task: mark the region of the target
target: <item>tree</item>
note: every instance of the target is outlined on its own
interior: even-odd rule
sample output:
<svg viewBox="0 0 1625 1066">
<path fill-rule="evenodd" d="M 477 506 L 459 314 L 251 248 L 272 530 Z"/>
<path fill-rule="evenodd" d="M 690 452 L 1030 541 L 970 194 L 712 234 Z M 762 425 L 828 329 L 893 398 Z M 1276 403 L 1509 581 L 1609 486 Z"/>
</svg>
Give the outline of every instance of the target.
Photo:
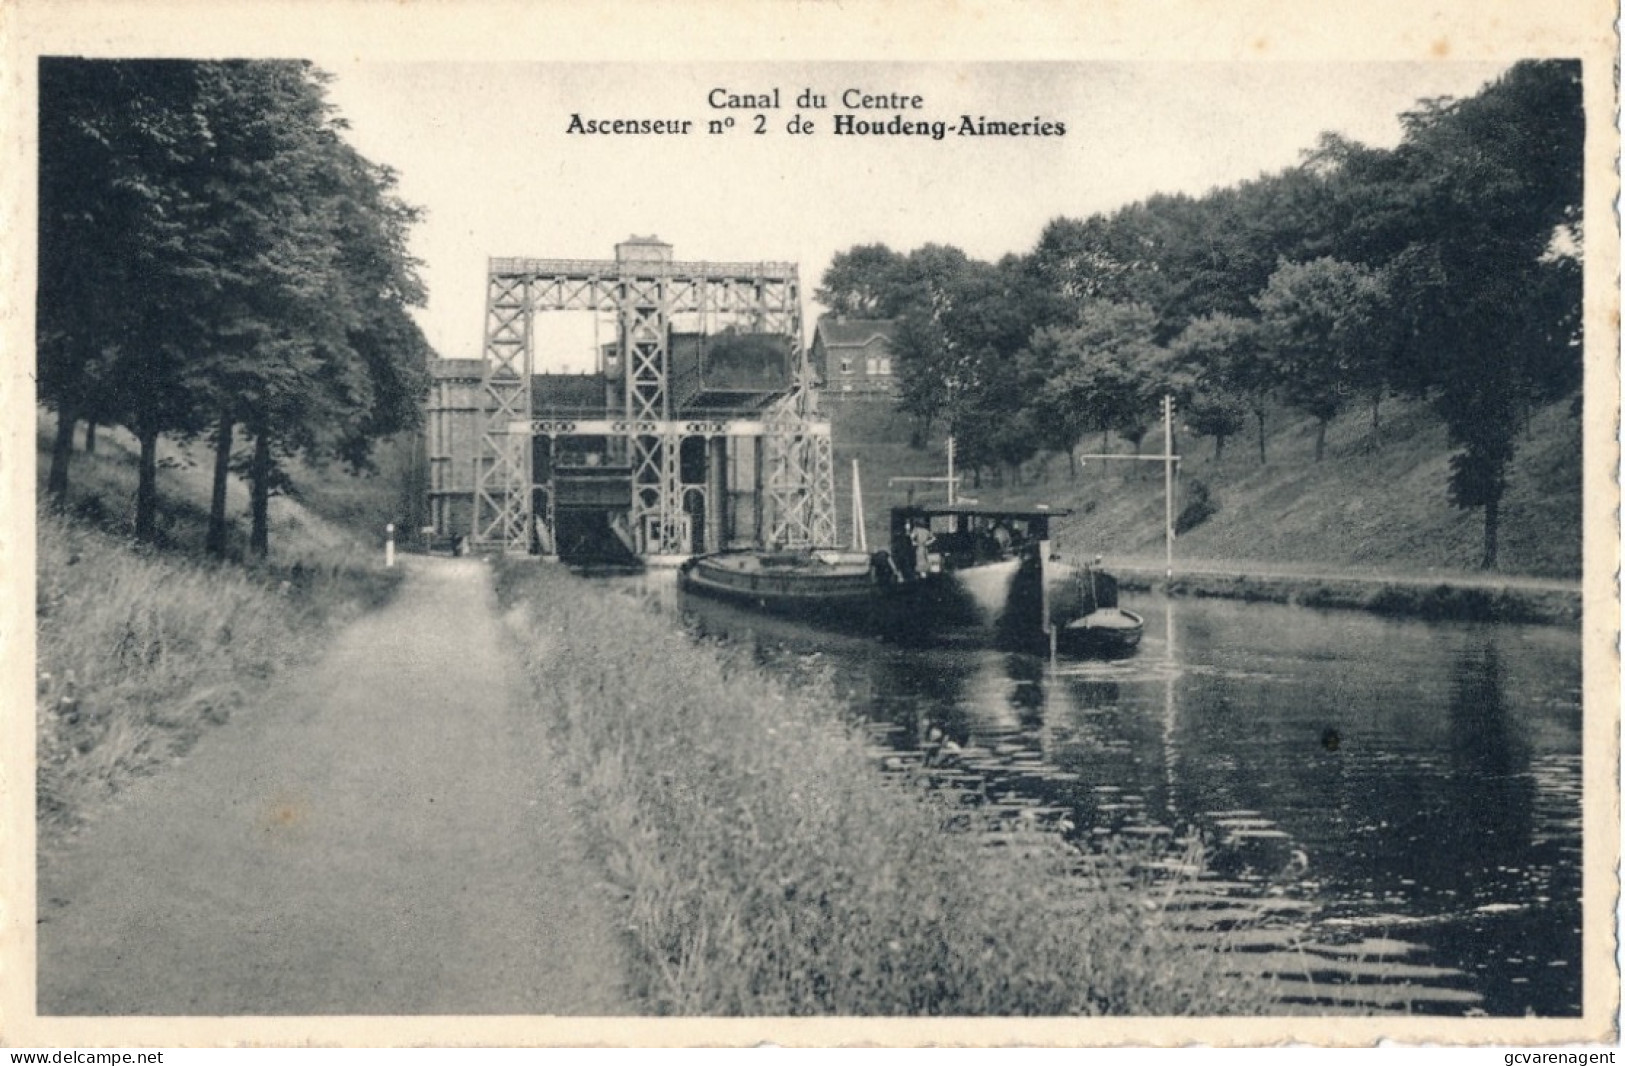
<svg viewBox="0 0 1625 1066">
<path fill-rule="evenodd" d="M 1032 331 L 1035 314 L 1027 264 L 1020 257 L 1006 256 L 994 265 L 972 260 L 952 279 L 940 318 L 949 346 L 960 357 L 955 367 L 956 401 L 952 424 L 970 466 L 1000 463 L 1019 481 L 1021 464 L 1037 453 L 1038 437 L 1028 409 L 1030 399 L 1023 387 L 1020 355 Z"/>
<path fill-rule="evenodd" d="M 1092 367 L 1097 385 L 1098 404 L 1106 426 L 1133 443 L 1136 455 L 1153 420 L 1157 398 L 1169 389 L 1167 352 L 1153 341 L 1157 321 L 1151 308 L 1140 303 L 1118 304 L 1101 301 L 1088 305 L 1080 319 L 1080 340 L 1087 353 L 1085 366 Z"/>
<path fill-rule="evenodd" d="M 899 273 L 906 259 L 883 244 L 856 245 L 834 256 L 814 294 L 815 299 L 837 316 L 859 318 L 892 317 L 901 309 L 896 306 Z"/>
<path fill-rule="evenodd" d="M 287 479 L 276 466 L 277 453 L 340 457 L 363 466 L 373 438 L 415 425 L 424 384 L 426 345 L 404 309 L 423 298 L 404 239 L 415 213 L 392 196 L 393 175 L 368 163 L 343 142 L 313 67 L 295 62 L 117 62 L 57 60 L 42 66 L 42 114 L 51 135 L 42 140 L 42 174 L 69 179 L 43 199 L 41 251 L 52 281 L 41 285 L 40 344 L 50 383 L 41 392 L 70 427 L 85 396 L 94 398 L 97 419 L 117 418 L 133 430 L 143 445 L 136 532 L 150 537 L 156 508 L 156 446 L 160 434 L 192 436 L 212 427 L 215 447 L 215 489 L 207 547 L 225 552 L 225 488 L 236 424 L 246 424 L 256 443 L 250 467 L 255 551 L 268 551 L 267 497 Z"/>
<path fill-rule="evenodd" d="M 1090 428 L 1118 432 L 1135 445 L 1136 453 L 1151 424 L 1157 398 L 1173 384 L 1166 351 L 1154 343 L 1155 315 L 1147 305 L 1097 300 L 1084 302 L 1074 327 L 1036 332 L 1025 360 L 1035 424 L 1048 427 L 1049 440 L 1065 442 L 1069 457 L 1079 437 Z"/>
<path fill-rule="evenodd" d="M 193 207 L 172 178 L 206 149 L 207 133 L 190 105 L 196 91 L 191 65 L 171 62 L 91 61 L 46 58 L 40 62 L 40 187 L 37 339 L 40 399 L 58 412 L 58 427 L 47 488 L 55 498 L 66 498 L 73 426 L 82 417 L 101 423 L 120 422 L 132 428 L 142 445 L 135 523 L 138 535 L 150 538 L 156 525 L 156 442 L 160 432 L 195 429 L 195 415 L 177 375 L 196 316 L 187 277 L 195 255 L 186 238 Z"/>
<path fill-rule="evenodd" d="M 1232 402 L 1246 408 L 1256 419 L 1259 465 L 1267 464 L 1266 433 L 1267 417 L 1280 381 L 1278 369 L 1261 339 L 1259 325 L 1255 320 L 1221 313 L 1213 313 L 1192 321 L 1172 345 L 1172 360 L 1195 376 L 1199 388 L 1222 404 Z"/>
<path fill-rule="evenodd" d="M 1464 101 L 1431 101 L 1405 117 L 1408 134 L 1380 175 L 1380 200 L 1407 205 L 1411 225 L 1398 227 L 1386 216 L 1371 223 L 1361 234 L 1374 247 L 1403 245 L 1390 265 L 1406 354 L 1416 365 L 1413 380 L 1430 396 L 1459 452 L 1451 460 L 1449 498 L 1460 508 L 1484 510 L 1483 567 L 1497 563 L 1500 508 L 1518 430 L 1530 405 L 1579 380 L 1579 263 L 1585 122 L 1579 64 L 1571 61 L 1520 62 L 1480 94 Z"/>
<path fill-rule="evenodd" d="M 1217 314 L 1193 321 L 1170 345 L 1170 364 L 1184 386 L 1176 391 L 1186 422 L 1196 433 L 1214 438 L 1214 460 L 1222 459 L 1224 444 L 1229 437 L 1242 431 L 1248 411 L 1247 396 L 1243 390 L 1237 364 L 1240 345 L 1230 324 L 1241 321 Z"/>
<path fill-rule="evenodd" d="M 897 409 L 913 420 L 912 445 L 923 447 L 933 425 L 947 405 L 949 393 L 947 376 L 950 372 L 947 339 L 940 326 L 927 311 L 914 310 L 896 319 L 892 342 L 898 386 Z"/>
<path fill-rule="evenodd" d="M 1150 257 L 1157 245 L 1144 234 L 1144 213 L 1131 208 L 1110 217 L 1096 215 L 1082 221 L 1059 217 L 1047 224 L 1030 257 L 1030 271 L 1038 286 L 1059 298 L 1058 305 L 1067 308 L 1066 322 L 1075 321 L 1076 313 L 1088 300 L 1125 301 L 1145 297 L 1145 275 L 1154 269 Z"/>
<path fill-rule="evenodd" d="M 966 466 L 974 469 L 1002 462 L 1019 477 L 1019 465 L 1037 451 L 1037 436 L 1028 420 L 1019 355 L 1032 331 L 1034 293 L 1027 261 L 1011 255 L 994 264 L 967 259 L 957 248 L 928 245 L 910 252 L 897 276 L 896 305 L 902 308 L 892 340 L 899 373 L 899 409 L 915 418 L 917 442 L 922 442 L 932 422 L 945 420 Z"/>
<path fill-rule="evenodd" d="M 1097 406 L 1093 378 L 1086 369 L 1075 331 L 1058 327 L 1044 327 L 1037 330 L 1019 358 L 1020 370 L 1037 441 L 1041 445 L 1067 454 L 1069 479 L 1075 479 L 1077 474 L 1076 450 L 1084 435 L 1091 429 L 1100 427 L 1105 420 Z"/>
<path fill-rule="evenodd" d="M 371 164 L 341 139 L 343 124 L 332 117 L 321 93 L 322 79 L 307 68 L 282 72 L 292 79 L 286 90 L 298 106 L 293 133 L 276 164 L 283 168 L 296 157 L 309 169 L 295 195 L 309 206 L 301 217 L 312 228 L 289 235 L 316 241 L 315 255 L 305 254 L 308 271 L 326 270 L 327 284 L 319 295 L 301 289 L 284 295 L 290 308 L 310 307 L 308 321 L 323 324 L 321 330 L 308 330 L 311 377 L 295 392 L 296 418 L 280 411 L 269 423 L 271 435 L 256 433 L 255 472 L 256 508 L 250 543 L 259 551 L 266 550 L 265 494 L 279 482 L 275 456 L 297 452 L 317 464 L 336 457 L 357 472 L 371 467 L 371 447 L 377 439 L 419 426 L 430 350 L 406 308 L 423 304 L 425 294 L 407 245 L 408 231 L 419 215 L 394 194 L 395 175 L 387 168 Z"/>
<path fill-rule="evenodd" d="M 1385 386 L 1385 345 L 1378 331 L 1387 294 L 1380 278 L 1363 267 L 1325 256 L 1306 263 L 1283 262 L 1253 302 L 1261 313 L 1264 341 L 1273 353 L 1287 402 L 1317 418 L 1316 463 L 1323 458 L 1327 426 L 1343 409 L 1351 392 L 1358 390 L 1379 398 Z"/>
<path fill-rule="evenodd" d="M 951 426 L 966 389 L 974 388 L 976 353 L 969 351 L 948 331 L 947 322 L 953 309 L 959 279 L 970 263 L 962 251 L 951 246 L 927 245 L 910 253 L 899 267 L 883 306 L 897 321 L 892 343 L 899 380 L 899 410 L 915 418 L 915 441 L 922 445 L 932 423 L 946 413 Z"/>
</svg>

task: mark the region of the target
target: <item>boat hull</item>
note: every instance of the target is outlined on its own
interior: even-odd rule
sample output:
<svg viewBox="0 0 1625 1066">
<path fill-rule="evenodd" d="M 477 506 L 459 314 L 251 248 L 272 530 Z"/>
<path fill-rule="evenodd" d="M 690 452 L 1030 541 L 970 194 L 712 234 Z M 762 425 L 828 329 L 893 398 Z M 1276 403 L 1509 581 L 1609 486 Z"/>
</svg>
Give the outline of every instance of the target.
<svg viewBox="0 0 1625 1066">
<path fill-rule="evenodd" d="M 783 556 L 743 553 L 720 553 L 696 558 L 680 569 L 680 587 L 687 592 L 806 622 L 878 636 L 895 643 L 929 645 L 971 643 L 1015 650 L 1043 651 L 1049 644 L 1044 628 L 1045 602 L 1038 560 L 1031 556 L 902 580 L 883 553 L 859 563 L 851 554 L 828 553 L 822 565 L 811 561 L 818 553 L 806 553 L 807 562 L 798 565 Z M 1051 565 L 1048 610 L 1060 621 L 1077 616 L 1075 584 L 1067 570 Z"/>
<path fill-rule="evenodd" d="M 880 593 L 879 583 L 866 557 L 861 565 L 830 566 L 825 570 L 787 565 L 780 567 L 758 565 L 763 556 L 746 553 L 720 553 L 693 559 L 679 569 L 679 584 L 683 591 L 779 615 L 825 623 L 860 617 L 870 612 Z"/>
<path fill-rule="evenodd" d="M 1121 657 L 1133 654 L 1139 646 L 1144 629 L 1144 619 L 1136 613 L 1114 607 L 1098 609 L 1057 628 L 1056 645 L 1058 653 L 1074 656 L 1097 657 Z"/>
</svg>

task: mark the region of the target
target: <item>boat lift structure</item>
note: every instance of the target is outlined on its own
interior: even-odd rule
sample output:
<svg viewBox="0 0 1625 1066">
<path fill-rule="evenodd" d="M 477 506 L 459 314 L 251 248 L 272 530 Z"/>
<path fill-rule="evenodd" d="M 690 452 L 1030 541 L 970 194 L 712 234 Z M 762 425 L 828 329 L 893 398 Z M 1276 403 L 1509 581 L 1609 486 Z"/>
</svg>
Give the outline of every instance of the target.
<svg viewBox="0 0 1625 1066">
<path fill-rule="evenodd" d="M 810 365 L 802 343 L 801 295 L 796 264 L 779 262 L 733 263 L 675 261 L 669 243 L 637 236 L 617 245 L 614 260 L 493 258 L 489 262 L 479 407 L 482 419 L 473 466 L 470 543 L 477 549 L 558 556 L 563 535 L 591 520 L 642 558 L 678 557 L 738 545 L 794 547 L 835 543 L 834 483 L 829 422 L 816 414 Z M 598 345 L 596 375 L 539 374 L 536 315 L 571 310 L 612 322 L 612 341 Z M 720 356 L 727 344 L 746 357 L 729 362 Z"/>
</svg>

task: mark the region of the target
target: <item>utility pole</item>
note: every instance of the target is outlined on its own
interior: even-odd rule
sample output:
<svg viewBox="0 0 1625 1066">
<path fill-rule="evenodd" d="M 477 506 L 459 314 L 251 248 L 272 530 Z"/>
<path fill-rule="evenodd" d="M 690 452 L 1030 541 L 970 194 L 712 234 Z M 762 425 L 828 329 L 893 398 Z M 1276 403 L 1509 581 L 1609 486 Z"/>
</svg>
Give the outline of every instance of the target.
<svg viewBox="0 0 1625 1066">
<path fill-rule="evenodd" d="M 1162 462 L 1165 467 L 1165 561 L 1166 577 L 1171 579 L 1173 568 L 1174 513 L 1174 471 L 1180 457 L 1172 452 L 1172 436 L 1173 399 L 1170 394 L 1163 397 L 1164 449 L 1161 455 L 1093 453 L 1075 456 L 1082 461 L 1147 461 Z"/>
<path fill-rule="evenodd" d="M 1165 394 L 1163 401 L 1164 432 L 1165 498 L 1165 528 L 1166 578 L 1171 581 L 1173 569 L 1173 551 L 1174 529 L 1173 504 L 1173 482 L 1174 460 L 1172 445 L 1172 422 L 1173 400 L 1171 395 Z"/>
</svg>

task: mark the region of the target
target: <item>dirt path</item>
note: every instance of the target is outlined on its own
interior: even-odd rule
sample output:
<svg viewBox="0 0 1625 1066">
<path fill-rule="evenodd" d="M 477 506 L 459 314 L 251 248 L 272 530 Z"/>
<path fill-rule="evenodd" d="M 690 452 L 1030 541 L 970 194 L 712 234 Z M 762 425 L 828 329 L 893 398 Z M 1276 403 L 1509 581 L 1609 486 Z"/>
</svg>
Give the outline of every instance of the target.
<svg viewBox="0 0 1625 1066">
<path fill-rule="evenodd" d="M 348 627 L 314 668 L 279 684 L 199 743 L 184 763 L 131 789 L 125 801 L 45 867 L 39 885 L 39 1011 L 43 1014 L 625 1014 L 618 950 L 603 889 L 581 854 L 569 790 L 552 773 L 544 717 L 522 696 L 515 669 L 503 652 L 485 565 L 477 561 L 407 559 L 411 576 L 393 605 Z"/>
</svg>

